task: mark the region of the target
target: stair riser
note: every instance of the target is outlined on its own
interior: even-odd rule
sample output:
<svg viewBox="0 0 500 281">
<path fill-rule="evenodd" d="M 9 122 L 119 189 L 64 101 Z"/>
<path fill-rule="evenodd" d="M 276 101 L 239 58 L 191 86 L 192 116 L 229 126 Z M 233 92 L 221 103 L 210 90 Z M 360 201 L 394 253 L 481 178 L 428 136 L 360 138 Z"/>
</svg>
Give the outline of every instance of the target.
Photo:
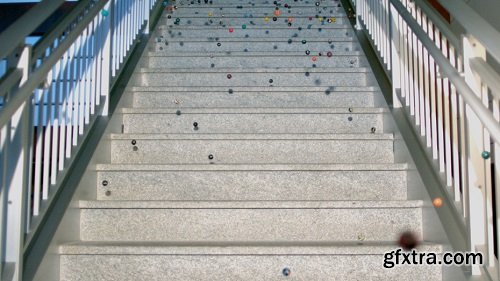
<svg viewBox="0 0 500 281">
<path fill-rule="evenodd" d="M 97 182 L 98 189 L 97 194 L 98 200 L 393 200 L 406 200 L 406 171 L 401 171 L 99 171 Z M 102 184 L 106 180 L 106 187 Z"/>
<path fill-rule="evenodd" d="M 373 107 L 375 103 L 375 95 L 381 93 L 367 92 L 333 92 L 327 95 L 323 92 L 275 92 L 271 93 L 261 92 L 240 92 L 234 89 L 231 95 L 228 91 L 222 92 L 134 92 L 134 107 L 139 108 L 170 107 L 188 108 L 189 107 L 206 107 L 217 108 L 230 107 L 234 108 L 245 107 L 277 107 L 281 108 L 288 107 L 351 107 L 356 108 L 369 107 Z"/>
<path fill-rule="evenodd" d="M 159 22 L 160 27 L 170 26 L 179 28 L 197 26 L 220 25 L 220 21 L 228 26 L 238 26 L 247 25 L 248 28 L 255 27 L 279 27 L 288 26 L 288 16 L 285 17 L 281 16 L 277 21 L 273 21 L 271 16 L 268 21 L 265 20 L 265 16 L 250 18 L 234 18 L 220 17 L 220 13 L 212 17 L 201 15 L 197 15 L 197 17 L 182 17 L 178 24 L 175 24 L 175 18 L 162 17 Z M 314 17 L 310 18 L 305 16 L 292 17 L 292 26 L 296 28 L 301 27 L 306 27 L 312 24 L 312 28 L 341 27 L 349 27 L 349 23 L 346 17 L 336 17 L 334 22 L 329 23 L 328 20 L 332 17 L 326 16 L 319 18 Z"/>
<path fill-rule="evenodd" d="M 172 109 L 172 114 L 124 114 L 123 118 L 124 130 L 125 133 L 238 133 L 265 133 L 269 134 L 278 133 L 365 133 L 370 133 L 371 128 L 376 128 L 377 133 L 383 131 L 383 114 L 363 114 L 359 113 L 347 114 L 258 114 L 184 114 L 176 115 L 175 109 Z M 198 130 L 194 130 L 193 122 L 198 122 Z M 350 122 L 348 118 L 352 118 Z"/>
<path fill-rule="evenodd" d="M 182 86 L 186 85 L 195 86 L 255 86 L 351 86 L 368 86 L 375 85 L 375 81 L 367 77 L 367 73 L 363 72 L 356 72 L 350 73 L 344 72 L 340 73 L 314 73 L 313 69 L 309 76 L 305 75 L 306 70 L 302 73 L 217 73 L 210 72 L 190 73 L 137 73 L 130 83 L 131 86 Z M 232 75 L 231 79 L 226 78 L 228 74 Z M 272 84 L 268 81 L 272 79 Z M 324 60 L 329 58 L 322 57 Z"/>
<path fill-rule="evenodd" d="M 229 32 L 229 27 L 216 28 L 208 29 L 207 28 L 201 29 L 178 29 L 174 31 L 160 30 L 155 31 L 155 36 L 163 36 L 166 38 L 211 38 L 242 38 L 246 39 L 246 37 L 288 37 L 302 40 L 305 39 L 336 37 L 352 38 L 354 32 L 350 29 L 342 29 L 334 28 L 332 29 L 324 28 L 320 31 L 319 29 L 313 30 L 314 29 L 309 30 L 307 29 L 300 31 L 295 28 L 288 27 L 286 28 L 256 29 L 248 28 L 244 30 L 238 27 L 234 27 L 234 32 Z"/>
<path fill-rule="evenodd" d="M 220 40 L 220 46 L 217 45 L 217 42 L 212 41 L 200 42 L 199 41 L 175 40 L 177 41 L 169 40 L 167 46 L 164 39 L 163 41 L 154 43 L 153 48 L 156 51 L 183 52 L 198 53 L 209 52 L 213 53 L 222 52 L 240 52 L 246 49 L 250 52 L 275 52 L 292 51 L 305 52 L 305 50 L 309 50 L 313 53 L 333 51 L 335 57 L 335 51 L 346 51 L 359 50 L 359 46 L 356 44 L 348 41 L 344 42 L 340 41 L 331 41 L 331 43 L 326 39 L 321 41 L 309 42 L 306 44 L 302 44 L 299 39 L 295 38 L 289 45 L 286 38 L 278 42 L 227 42 Z"/>
<path fill-rule="evenodd" d="M 259 164 L 295 164 L 362 163 L 393 163 L 393 145 L 392 140 L 262 140 L 137 140 L 136 146 L 138 150 L 134 151 L 130 140 L 113 140 L 111 144 L 111 163 L 176 164 L 186 163 L 193 164 L 207 164 L 211 162 L 224 164 L 228 163 Z M 208 159 L 209 155 L 213 155 L 213 160 Z"/>
<path fill-rule="evenodd" d="M 384 261 L 384 255 L 326 255 L 282 256 L 278 255 L 270 256 L 263 255 L 253 256 L 222 256 L 191 255 L 187 256 L 175 255 L 132 255 L 120 256 L 112 255 L 90 256 L 83 255 L 71 256 L 64 255 L 61 259 L 63 269 L 61 273 L 62 279 L 66 281 L 89 280 L 114 281 L 135 281 L 140 280 L 159 281 L 168 280 L 172 281 L 205 280 L 232 281 L 239 280 L 243 281 L 254 280 L 281 280 L 288 279 L 282 275 L 283 268 L 289 268 L 291 272 L 290 278 L 297 281 L 326 280 L 335 280 L 354 281 L 365 280 L 380 281 L 410 281 L 417 276 L 419 281 L 437 281 L 442 279 L 441 267 L 413 266 L 400 266 L 390 269 L 386 269 L 382 266 Z"/>
<path fill-rule="evenodd" d="M 391 208 L 389 209 L 81 209 L 81 239 L 85 241 L 298 241 L 355 241 L 362 237 L 367 241 L 390 241 L 396 239 L 397 235 L 403 231 L 412 230 L 421 234 L 421 208 Z"/>
<path fill-rule="evenodd" d="M 152 68 L 210 68 L 214 67 L 219 68 L 241 67 L 254 68 L 264 67 L 268 68 L 281 67 L 295 67 L 298 65 L 309 65 L 316 64 L 317 67 L 367 67 L 368 63 L 361 56 L 333 56 L 329 58 L 312 61 L 313 56 L 299 55 L 293 56 L 282 56 L 278 57 L 266 56 L 244 56 L 222 57 L 189 57 L 185 56 L 181 57 L 149 57 L 144 66 Z M 324 57 L 327 54 L 323 53 Z"/>
</svg>

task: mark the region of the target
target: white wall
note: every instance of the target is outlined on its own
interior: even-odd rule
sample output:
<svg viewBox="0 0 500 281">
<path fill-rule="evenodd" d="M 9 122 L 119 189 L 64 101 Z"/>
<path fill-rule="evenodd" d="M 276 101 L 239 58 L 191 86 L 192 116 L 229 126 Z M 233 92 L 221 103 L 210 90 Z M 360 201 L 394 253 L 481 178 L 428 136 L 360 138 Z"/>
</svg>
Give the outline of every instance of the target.
<svg viewBox="0 0 500 281">
<path fill-rule="evenodd" d="M 500 0 L 467 0 L 468 4 L 481 15 L 493 26 L 500 32 Z"/>
</svg>

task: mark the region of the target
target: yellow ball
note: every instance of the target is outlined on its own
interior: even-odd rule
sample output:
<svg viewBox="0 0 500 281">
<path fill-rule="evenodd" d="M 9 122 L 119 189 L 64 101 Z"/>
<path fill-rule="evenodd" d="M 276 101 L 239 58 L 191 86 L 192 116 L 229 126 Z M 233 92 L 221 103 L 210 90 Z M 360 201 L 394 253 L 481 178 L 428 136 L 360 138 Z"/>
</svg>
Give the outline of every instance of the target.
<svg viewBox="0 0 500 281">
<path fill-rule="evenodd" d="M 211 13 L 210 11 L 208 14 L 209 17 L 212 17 L 213 15 L 212 11 Z"/>
<path fill-rule="evenodd" d="M 269 21 L 269 17 L 266 16 L 264 19 L 265 22 L 268 22 Z"/>
<path fill-rule="evenodd" d="M 336 18 L 335 17 L 331 17 L 331 19 L 332 23 L 336 22 Z"/>
</svg>

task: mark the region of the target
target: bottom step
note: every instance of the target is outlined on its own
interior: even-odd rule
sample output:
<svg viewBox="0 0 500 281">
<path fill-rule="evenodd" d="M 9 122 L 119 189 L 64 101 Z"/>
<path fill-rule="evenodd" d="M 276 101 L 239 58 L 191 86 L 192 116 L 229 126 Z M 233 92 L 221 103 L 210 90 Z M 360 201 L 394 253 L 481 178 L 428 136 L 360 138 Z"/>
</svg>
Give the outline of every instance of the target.
<svg viewBox="0 0 500 281">
<path fill-rule="evenodd" d="M 221 242 L 205 243 L 196 242 L 192 243 L 118 243 L 94 242 L 87 243 L 68 244 L 61 247 L 61 280 L 96 280 L 109 281 L 113 280 L 127 281 L 146 280 L 150 281 L 171 280 L 232 280 L 337 280 L 347 281 L 362 280 L 396 280 L 400 281 L 409 280 L 432 281 L 442 280 L 441 266 L 407 265 L 384 268 L 384 253 L 397 249 L 394 243 L 330 243 L 326 242 L 280 243 L 233 243 L 229 244 Z M 425 244 L 416 249 L 420 252 L 442 252 L 441 246 Z M 289 275 L 284 276 L 288 269 Z"/>
</svg>

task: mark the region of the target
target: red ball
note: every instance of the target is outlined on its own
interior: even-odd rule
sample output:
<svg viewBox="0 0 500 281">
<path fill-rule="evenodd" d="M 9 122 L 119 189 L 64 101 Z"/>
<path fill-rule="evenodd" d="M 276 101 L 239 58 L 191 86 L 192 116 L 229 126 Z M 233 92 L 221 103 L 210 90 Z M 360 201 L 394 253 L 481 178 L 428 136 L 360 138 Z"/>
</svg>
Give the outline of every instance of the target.
<svg viewBox="0 0 500 281">
<path fill-rule="evenodd" d="M 406 231 L 402 233 L 401 233 L 398 240 L 398 245 L 403 249 L 407 251 L 416 248 L 419 244 L 419 240 L 418 235 L 411 231 Z"/>
<path fill-rule="evenodd" d="M 234 28 L 229 28 L 229 32 L 231 33 L 234 32 Z"/>
</svg>

